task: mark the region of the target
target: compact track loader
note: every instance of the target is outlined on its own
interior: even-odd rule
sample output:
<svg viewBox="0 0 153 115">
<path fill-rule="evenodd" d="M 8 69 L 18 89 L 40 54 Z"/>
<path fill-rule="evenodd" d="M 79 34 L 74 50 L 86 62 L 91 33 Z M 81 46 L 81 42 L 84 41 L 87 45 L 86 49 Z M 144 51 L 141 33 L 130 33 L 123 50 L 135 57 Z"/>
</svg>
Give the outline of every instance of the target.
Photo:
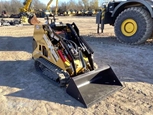
<svg viewBox="0 0 153 115">
<path fill-rule="evenodd" d="M 66 87 L 66 92 L 77 100 L 84 104 L 86 108 L 92 105 L 104 97 L 108 96 L 109 95 L 113 92 L 121 88 L 123 86 L 122 85 L 111 68 L 110 66 L 106 65 L 97 69 L 97 67 L 93 60 L 93 51 L 89 45 L 86 42 L 79 34 L 79 30 L 75 24 L 76 23 L 68 24 L 70 23 L 65 24 L 61 23 L 55 24 L 57 23 L 53 23 L 49 24 L 38 24 L 34 26 L 33 52 L 33 58 L 35 61 L 35 67 L 37 71 L 42 73 L 44 77 L 50 80 L 55 81 L 60 84 L 61 87 Z"/>
</svg>

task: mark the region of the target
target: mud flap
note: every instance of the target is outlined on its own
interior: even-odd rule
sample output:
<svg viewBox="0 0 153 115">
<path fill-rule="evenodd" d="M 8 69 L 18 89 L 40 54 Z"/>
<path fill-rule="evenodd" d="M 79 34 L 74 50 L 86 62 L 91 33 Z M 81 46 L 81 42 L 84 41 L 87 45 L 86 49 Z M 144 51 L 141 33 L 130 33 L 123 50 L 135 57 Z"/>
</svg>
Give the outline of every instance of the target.
<svg viewBox="0 0 153 115">
<path fill-rule="evenodd" d="M 29 17 L 28 22 L 29 24 L 34 25 L 41 23 L 34 14 L 33 16 Z"/>
<path fill-rule="evenodd" d="M 94 104 L 99 101 L 103 98 L 106 97 L 116 91 L 120 89 L 121 89 L 122 85 L 113 71 L 110 66 L 106 65 L 106 66 L 100 68 L 96 70 L 91 71 L 87 73 L 71 78 L 69 84 L 66 90 L 66 92 L 74 98 L 79 101 L 87 107 L 88 107 Z"/>
</svg>

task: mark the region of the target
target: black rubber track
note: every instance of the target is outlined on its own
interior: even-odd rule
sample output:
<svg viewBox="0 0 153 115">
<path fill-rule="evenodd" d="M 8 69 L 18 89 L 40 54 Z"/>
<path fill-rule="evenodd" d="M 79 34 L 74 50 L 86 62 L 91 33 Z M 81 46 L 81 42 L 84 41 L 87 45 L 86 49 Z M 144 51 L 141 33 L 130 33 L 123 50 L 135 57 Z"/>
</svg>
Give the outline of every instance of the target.
<svg viewBox="0 0 153 115">
<path fill-rule="evenodd" d="M 144 42 L 148 39 L 152 37 L 151 36 L 153 31 L 153 21 L 148 11 L 147 11 L 141 7 L 130 7 L 132 8 L 128 8 L 121 12 L 117 18 L 115 22 L 115 28 L 114 28 L 117 39 L 118 40 L 123 43 L 130 44 L 140 44 Z M 121 26 L 122 22 L 126 20 L 127 19 L 131 19 L 135 20 L 138 26 L 137 32 L 132 36 L 128 37 L 130 36 L 125 36 L 121 31 Z"/>
</svg>

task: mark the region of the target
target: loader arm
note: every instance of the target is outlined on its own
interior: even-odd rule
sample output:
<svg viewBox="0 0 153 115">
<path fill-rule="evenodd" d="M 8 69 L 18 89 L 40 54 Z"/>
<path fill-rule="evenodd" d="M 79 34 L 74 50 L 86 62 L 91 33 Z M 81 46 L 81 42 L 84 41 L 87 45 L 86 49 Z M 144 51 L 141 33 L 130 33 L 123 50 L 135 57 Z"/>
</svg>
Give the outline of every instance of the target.
<svg viewBox="0 0 153 115">
<path fill-rule="evenodd" d="M 30 11 L 30 7 L 32 2 L 32 0 L 25 0 L 24 4 L 23 2 L 24 5 L 21 9 L 20 7 L 20 12 L 26 12 Z"/>
<path fill-rule="evenodd" d="M 51 0 L 47 3 L 46 10 L 49 11 L 50 11 L 50 6 L 53 0 Z M 55 15 L 59 14 L 57 13 L 58 11 L 58 0 L 56 0 L 56 4 L 55 13 Z"/>
<path fill-rule="evenodd" d="M 40 22 L 35 15 L 34 10 L 31 10 L 30 6 L 31 7 L 32 0 L 25 0 L 24 4 L 23 2 L 24 5 L 21 9 L 20 7 L 21 21 L 24 23 L 28 23 L 32 25 L 35 25 L 40 23 Z"/>
<path fill-rule="evenodd" d="M 50 0 L 47 4 L 46 10 L 50 11 L 50 6 L 53 0 Z"/>
<path fill-rule="evenodd" d="M 58 11 L 58 0 L 56 0 L 56 4 L 55 15 L 59 14 L 57 13 Z"/>
</svg>

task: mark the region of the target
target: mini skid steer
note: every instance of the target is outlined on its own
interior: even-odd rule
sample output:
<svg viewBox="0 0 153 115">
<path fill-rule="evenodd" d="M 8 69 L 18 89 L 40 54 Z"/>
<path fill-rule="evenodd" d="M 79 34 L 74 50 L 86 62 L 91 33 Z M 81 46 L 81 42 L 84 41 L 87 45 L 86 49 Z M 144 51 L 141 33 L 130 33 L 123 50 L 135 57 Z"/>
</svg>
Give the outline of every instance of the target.
<svg viewBox="0 0 153 115">
<path fill-rule="evenodd" d="M 110 66 L 106 65 L 102 67 L 98 68 L 94 62 L 93 59 L 93 51 L 89 45 L 86 42 L 79 34 L 79 30 L 76 25 L 75 23 L 70 24 L 68 23 L 64 24 L 60 22 L 61 23 L 42 24 L 38 24 L 34 26 L 33 52 L 33 58 L 35 61 L 35 66 L 36 70 L 42 73 L 44 77 L 50 80 L 56 81 L 62 87 L 66 87 L 66 92 L 74 98 L 79 101 L 87 107 L 88 107 L 94 104 L 99 101 L 103 98 L 111 94 L 115 91 L 121 89 L 122 85 L 113 71 Z"/>
</svg>

